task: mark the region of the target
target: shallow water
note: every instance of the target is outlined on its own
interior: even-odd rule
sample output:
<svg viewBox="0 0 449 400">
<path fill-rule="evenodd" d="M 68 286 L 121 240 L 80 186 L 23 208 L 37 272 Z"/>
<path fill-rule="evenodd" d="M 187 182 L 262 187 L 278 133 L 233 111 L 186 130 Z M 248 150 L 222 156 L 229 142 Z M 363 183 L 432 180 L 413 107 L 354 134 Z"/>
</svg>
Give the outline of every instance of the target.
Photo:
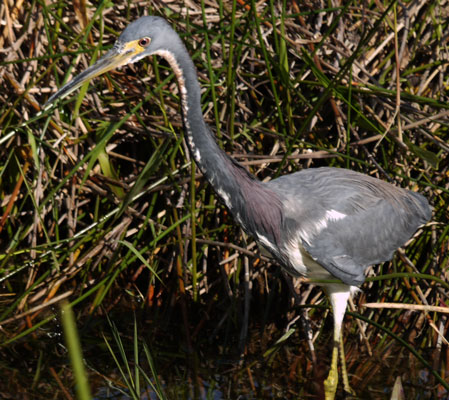
<svg viewBox="0 0 449 400">
<path fill-rule="evenodd" d="M 293 334 L 283 343 L 275 345 L 283 333 L 273 322 L 262 329 L 254 320 L 250 325 L 244 357 L 240 359 L 238 349 L 238 336 L 240 332 L 228 329 L 218 333 L 205 324 L 201 332 L 191 339 L 192 347 L 187 346 L 183 326 L 172 322 L 155 324 L 142 315 L 138 327 L 139 333 L 139 358 L 141 368 L 154 380 L 143 350 L 143 342 L 149 346 L 157 375 L 167 399 L 273 399 L 322 398 L 322 383 L 328 371 L 331 344 L 330 339 L 331 319 L 324 324 L 321 335 L 315 343 L 318 362 L 315 367 L 301 327 L 297 323 Z M 2 382 L 0 386 L 0 398 L 62 398 L 64 389 L 74 394 L 73 378 L 69 361 L 59 324 L 56 320 L 52 327 L 40 330 L 41 337 L 29 337 L 1 350 Z M 437 392 L 432 375 L 411 355 L 392 340 L 381 348 L 374 348 L 373 356 L 368 355 L 357 333 L 346 333 L 345 345 L 351 385 L 361 399 L 389 399 L 396 376 L 401 376 L 407 399 L 418 399 L 449 398 L 444 391 Z M 94 399 L 130 399 L 128 388 L 102 338 L 103 333 L 118 353 L 118 351 L 105 317 L 86 318 L 79 326 L 86 366 Z M 131 367 L 134 372 L 133 330 L 132 311 L 122 315 L 118 314 L 112 317 L 117 327 Z M 157 399 L 157 393 L 142 380 L 141 399 Z M 430 349 L 427 356 L 433 357 Z"/>
</svg>

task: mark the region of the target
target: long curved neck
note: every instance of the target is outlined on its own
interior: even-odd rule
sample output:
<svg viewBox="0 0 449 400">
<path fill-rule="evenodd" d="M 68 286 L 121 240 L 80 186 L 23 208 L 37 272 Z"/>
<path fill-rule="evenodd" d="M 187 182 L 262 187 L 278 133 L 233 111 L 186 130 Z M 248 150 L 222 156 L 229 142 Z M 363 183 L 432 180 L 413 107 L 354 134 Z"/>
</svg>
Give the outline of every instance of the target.
<svg viewBox="0 0 449 400">
<path fill-rule="evenodd" d="M 218 145 L 203 117 L 201 106 L 201 94 L 195 67 L 186 50 L 182 53 L 174 54 L 167 50 L 157 52 L 167 60 L 174 71 L 177 78 L 181 94 L 182 112 L 188 146 L 195 161 L 206 178 L 225 202 L 228 207 L 232 209 L 232 194 L 241 184 L 236 180 L 244 179 L 250 184 L 259 184 L 251 174 L 227 155 Z"/>
<path fill-rule="evenodd" d="M 174 71 L 177 78 L 180 90 L 183 115 L 187 142 L 192 155 L 202 172 L 229 209 L 235 218 L 249 234 L 256 236 L 268 236 L 270 240 L 276 242 L 280 234 L 279 230 L 281 219 L 281 203 L 276 194 L 270 191 L 242 166 L 226 154 L 218 145 L 203 117 L 201 106 L 201 94 L 195 67 L 187 51 L 183 45 L 183 51 L 179 51 L 179 46 L 175 54 L 167 50 L 159 50 L 157 53 L 166 59 Z"/>
</svg>

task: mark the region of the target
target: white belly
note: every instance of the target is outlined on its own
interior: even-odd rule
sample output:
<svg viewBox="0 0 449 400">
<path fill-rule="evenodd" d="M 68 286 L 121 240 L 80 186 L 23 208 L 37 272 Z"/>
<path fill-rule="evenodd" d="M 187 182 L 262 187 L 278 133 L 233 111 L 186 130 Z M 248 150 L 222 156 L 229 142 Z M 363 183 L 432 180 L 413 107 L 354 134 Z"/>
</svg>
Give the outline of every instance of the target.
<svg viewBox="0 0 449 400">
<path fill-rule="evenodd" d="M 286 249 L 288 254 L 288 258 L 292 266 L 297 273 L 299 275 L 315 280 L 335 279 L 327 270 L 314 260 L 307 252 L 299 241 L 295 241 L 287 246 Z"/>
<path fill-rule="evenodd" d="M 288 257 L 293 268 L 297 275 L 303 276 L 312 280 L 334 280 L 339 279 L 335 277 L 322 266 L 312 258 L 304 248 L 299 241 L 287 247 Z M 346 284 L 342 282 L 336 283 L 330 283 L 317 282 L 316 284 L 323 287 L 328 294 L 329 295 L 341 293 L 349 293 L 353 294 L 361 290 L 358 287 Z"/>
</svg>

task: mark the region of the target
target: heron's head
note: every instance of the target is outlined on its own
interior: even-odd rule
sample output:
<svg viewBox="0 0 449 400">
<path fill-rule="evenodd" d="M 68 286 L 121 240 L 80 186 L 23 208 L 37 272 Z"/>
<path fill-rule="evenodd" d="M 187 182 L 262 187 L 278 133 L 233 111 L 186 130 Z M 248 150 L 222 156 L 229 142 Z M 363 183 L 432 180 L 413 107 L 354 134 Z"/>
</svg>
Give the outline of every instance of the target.
<svg viewBox="0 0 449 400">
<path fill-rule="evenodd" d="M 129 24 L 119 37 L 111 50 L 110 50 L 94 64 L 85 70 L 61 88 L 49 98 L 44 108 L 47 108 L 58 99 L 62 99 L 78 88 L 84 83 L 94 78 L 115 68 L 131 63 L 133 63 L 160 50 L 166 49 L 167 47 L 179 45 L 180 41 L 178 36 L 170 26 L 163 18 L 152 16 L 145 16 Z"/>
</svg>

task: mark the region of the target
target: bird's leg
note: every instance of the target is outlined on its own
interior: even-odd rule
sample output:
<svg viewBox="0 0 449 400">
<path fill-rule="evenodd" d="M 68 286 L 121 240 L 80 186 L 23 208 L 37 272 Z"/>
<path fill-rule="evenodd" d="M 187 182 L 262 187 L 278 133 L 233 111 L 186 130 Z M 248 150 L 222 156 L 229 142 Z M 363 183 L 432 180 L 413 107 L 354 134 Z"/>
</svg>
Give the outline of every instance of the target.
<svg viewBox="0 0 449 400">
<path fill-rule="evenodd" d="M 339 343 L 340 347 L 339 350 L 341 361 L 341 366 L 343 382 L 345 392 L 346 392 L 352 395 L 356 395 L 356 394 L 352 389 L 349 384 L 349 380 L 347 372 L 346 362 L 344 349 L 343 336 L 341 331 Z"/>
<path fill-rule="evenodd" d="M 331 303 L 333 310 L 334 323 L 333 340 L 333 347 L 331 367 L 327 378 L 324 382 L 325 396 L 325 400 L 334 400 L 338 382 L 338 359 L 339 347 L 341 351 L 342 370 L 344 385 L 346 391 L 350 390 L 345 361 L 343 348 L 342 331 L 342 323 L 350 293 L 348 286 L 332 284 L 325 288 Z"/>
<path fill-rule="evenodd" d="M 334 342 L 333 347 L 331 367 L 328 376 L 324 382 L 325 396 L 326 400 L 334 400 L 338 384 L 338 354 L 339 350 L 338 341 L 336 341 L 334 335 Z"/>
</svg>

